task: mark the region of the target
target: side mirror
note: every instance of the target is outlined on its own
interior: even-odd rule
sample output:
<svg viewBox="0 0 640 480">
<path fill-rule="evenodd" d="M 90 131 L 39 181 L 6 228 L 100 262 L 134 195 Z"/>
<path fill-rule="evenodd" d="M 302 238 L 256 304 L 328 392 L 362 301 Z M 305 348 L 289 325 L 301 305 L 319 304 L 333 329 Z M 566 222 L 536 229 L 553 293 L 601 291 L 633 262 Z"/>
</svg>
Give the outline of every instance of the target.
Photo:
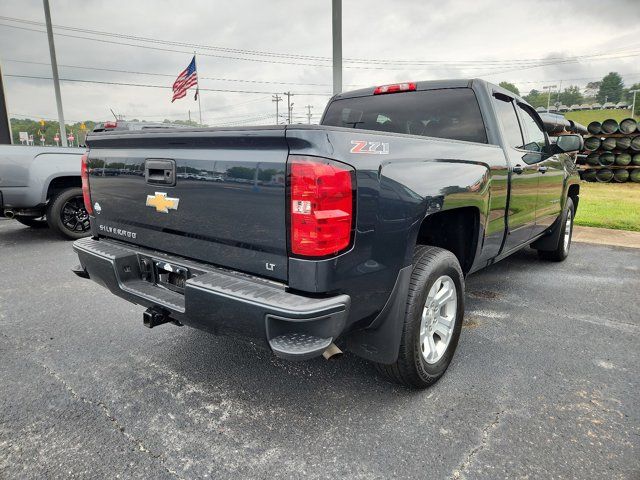
<svg viewBox="0 0 640 480">
<path fill-rule="evenodd" d="M 580 151 L 583 149 L 584 143 L 582 136 L 573 134 L 571 135 L 562 135 L 557 137 L 556 145 L 557 149 L 562 153 L 567 153 Z"/>
</svg>

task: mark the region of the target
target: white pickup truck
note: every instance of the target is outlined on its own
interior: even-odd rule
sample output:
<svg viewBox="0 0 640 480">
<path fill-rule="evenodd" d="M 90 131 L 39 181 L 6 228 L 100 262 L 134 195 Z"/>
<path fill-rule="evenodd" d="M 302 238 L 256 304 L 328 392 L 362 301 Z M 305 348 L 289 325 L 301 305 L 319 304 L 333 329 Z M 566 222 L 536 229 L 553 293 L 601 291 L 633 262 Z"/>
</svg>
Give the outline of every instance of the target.
<svg viewBox="0 0 640 480">
<path fill-rule="evenodd" d="M 7 145 L 0 145 L 0 216 L 14 219 L 23 224 L 33 228 L 44 228 L 48 226 L 67 238 L 77 239 L 89 235 L 89 219 L 83 203 L 80 172 L 81 156 L 85 152 L 85 148 L 71 148 Z"/>
</svg>

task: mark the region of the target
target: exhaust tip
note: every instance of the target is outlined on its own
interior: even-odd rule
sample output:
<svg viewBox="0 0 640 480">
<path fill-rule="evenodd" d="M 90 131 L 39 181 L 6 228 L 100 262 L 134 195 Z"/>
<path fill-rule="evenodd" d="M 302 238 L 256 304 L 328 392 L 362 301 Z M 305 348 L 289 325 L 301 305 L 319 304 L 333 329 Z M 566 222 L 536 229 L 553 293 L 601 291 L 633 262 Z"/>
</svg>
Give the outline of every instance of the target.
<svg viewBox="0 0 640 480">
<path fill-rule="evenodd" d="M 4 216 L 10 219 L 13 219 L 15 217 L 15 213 L 11 210 L 7 210 L 4 212 Z"/>
<path fill-rule="evenodd" d="M 343 351 L 333 343 L 331 343 L 327 349 L 322 353 L 322 356 L 327 360 L 333 359 L 333 358 L 337 359 L 343 355 Z"/>
</svg>

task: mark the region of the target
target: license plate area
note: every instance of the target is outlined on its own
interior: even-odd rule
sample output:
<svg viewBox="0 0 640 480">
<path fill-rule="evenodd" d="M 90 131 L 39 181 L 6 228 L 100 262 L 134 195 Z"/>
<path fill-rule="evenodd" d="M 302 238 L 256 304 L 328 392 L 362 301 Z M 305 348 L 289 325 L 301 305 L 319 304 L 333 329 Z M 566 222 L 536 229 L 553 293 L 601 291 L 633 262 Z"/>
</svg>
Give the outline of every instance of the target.
<svg viewBox="0 0 640 480">
<path fill-rule="evenodd" d="M 186 281 L 193 275 L 188 268 L 184 266 L 149 257 L 140 257 L 140 266 L 142 279 L 156 285 L 184 295 Z"/>
</svg>

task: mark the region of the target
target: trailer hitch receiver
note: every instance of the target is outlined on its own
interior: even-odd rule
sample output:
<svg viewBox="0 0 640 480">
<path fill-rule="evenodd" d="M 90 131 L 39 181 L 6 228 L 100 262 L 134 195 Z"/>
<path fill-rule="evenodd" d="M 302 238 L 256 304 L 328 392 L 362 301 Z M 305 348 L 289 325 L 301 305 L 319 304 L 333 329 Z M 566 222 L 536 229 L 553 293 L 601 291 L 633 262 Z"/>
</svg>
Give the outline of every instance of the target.
<svg viewBox="0 0 640 480">
<path fill-rule="evenodd" d="M 148 308 L 143 314 L 143 323 L 145 327 L 149 328 L 153 328 L 160 325 L 167 323 L 173 323 L 177 325 L 181 326 L 182 324 L 176 320 L 172 319 L 167 312 L 161 309 L 157 308 Z"/>
</svg>

